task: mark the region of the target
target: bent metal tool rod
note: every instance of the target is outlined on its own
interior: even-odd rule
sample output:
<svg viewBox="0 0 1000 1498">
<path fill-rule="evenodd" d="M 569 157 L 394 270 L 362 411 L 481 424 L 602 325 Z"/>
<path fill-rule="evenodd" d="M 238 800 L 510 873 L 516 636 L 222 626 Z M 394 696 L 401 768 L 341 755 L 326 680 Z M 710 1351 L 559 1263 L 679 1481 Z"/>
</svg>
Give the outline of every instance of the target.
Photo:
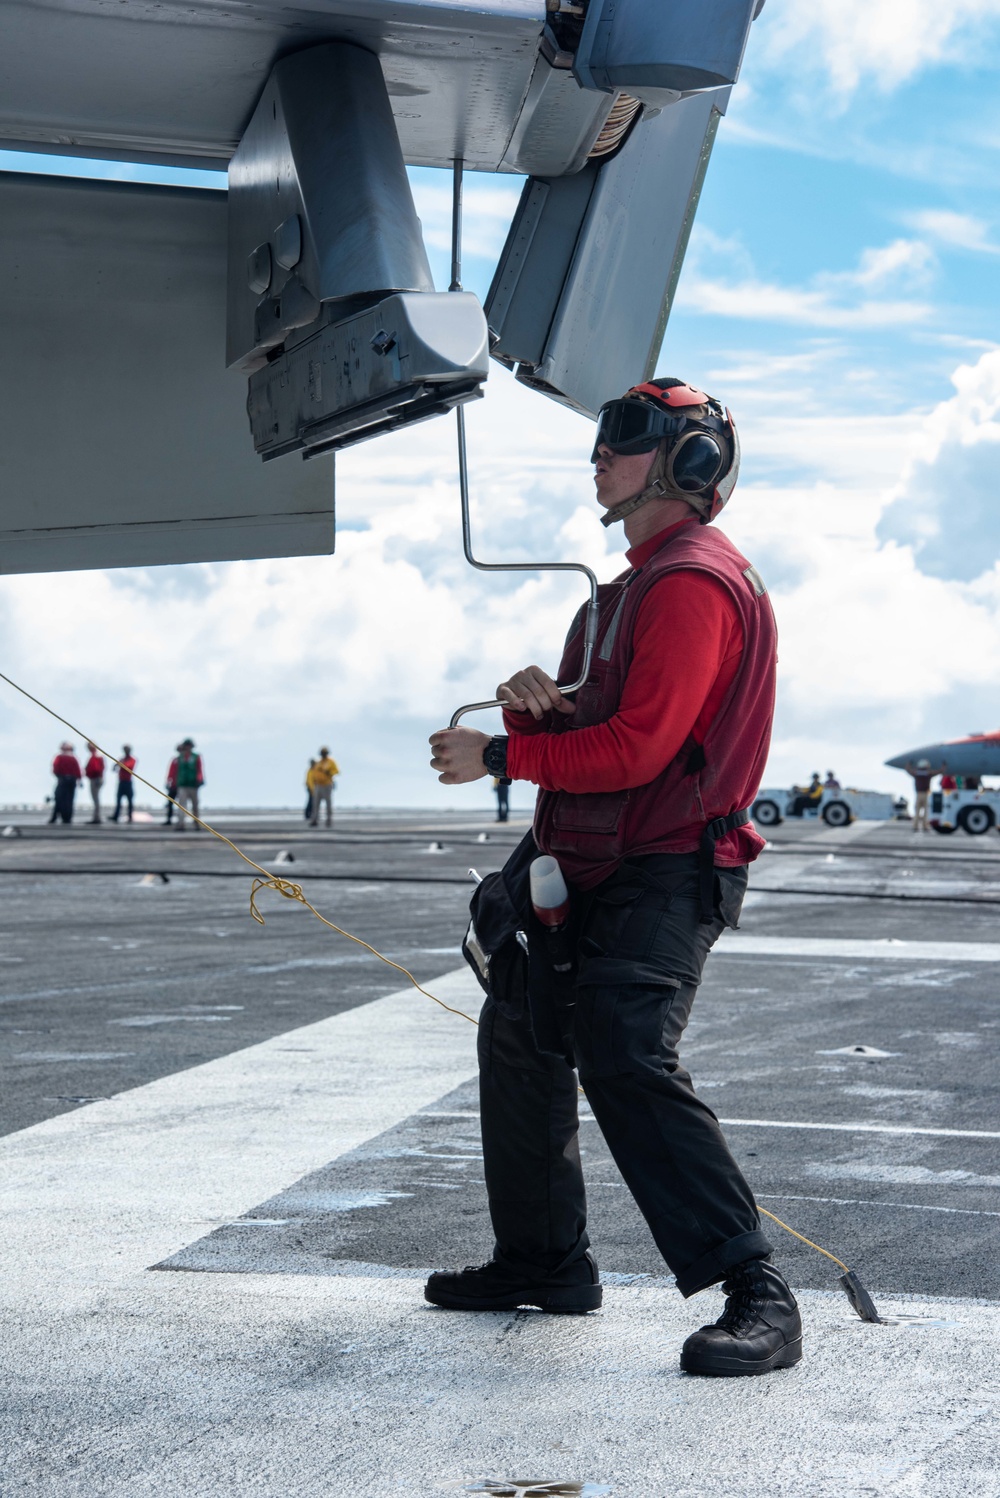
<svg viewBox="0 0 1000 1498">
<path fill-rule="evenodd" d="M 467 451 L 464 412 L 463 406 L 456 406 L 459 482 L 461 505 L 463 552 L 469 564 L 478 570 L 487 572 L 540 571 L 581 573 L 587 578 L 590 590 L 584 624 L 584 653 L 579 679 L 558 688 L 565 695 L 571 695 L 583 686 L 589 675 L 596 641 L 598 624 L 598 581 L 592 570 L 580 562 L 512 562 L 490 563 L 479 560 L 474 554 L 472 546 Z M 453 166 L 452 260 L 452 278 L 449 291 L 461 291 L 461 258 L 463 160 L 456 157 Z M 466 704 L 452 714 L 449 726 L 454 729 L 466 714 L 504 705 L 497 699 Z"/>
</svg>

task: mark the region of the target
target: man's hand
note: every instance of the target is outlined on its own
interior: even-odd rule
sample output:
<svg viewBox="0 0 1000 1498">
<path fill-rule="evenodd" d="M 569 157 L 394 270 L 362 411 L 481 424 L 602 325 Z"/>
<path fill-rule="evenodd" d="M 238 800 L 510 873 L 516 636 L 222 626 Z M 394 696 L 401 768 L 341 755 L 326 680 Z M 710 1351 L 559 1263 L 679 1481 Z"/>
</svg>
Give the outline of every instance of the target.
<svg viewBox="0 0 1000 1498">
<path fill-rule="evenodd" d="M 469 728 L 458 727 L 436 731 L 429 739 L 433 754 L 430 764 L 433 769 L 440 771 L 438 778 L 441 783 L 451 785 L 471 782 L 488 775 L 483 759 L 483 753 L 490 741 L 489 735 Z"/>
<path fill-rule="evenodd" d="M 517 673 L 497 688 L 496 695 L 508 710 L 520 712 L 529 711 L 536 720 L 541 719 L 550 709 L 565 715 L 572 715 L 576 709 L 575 703 L 563 696 L 555 682 L 540 667 L 532 665 Z"/>
</svg>

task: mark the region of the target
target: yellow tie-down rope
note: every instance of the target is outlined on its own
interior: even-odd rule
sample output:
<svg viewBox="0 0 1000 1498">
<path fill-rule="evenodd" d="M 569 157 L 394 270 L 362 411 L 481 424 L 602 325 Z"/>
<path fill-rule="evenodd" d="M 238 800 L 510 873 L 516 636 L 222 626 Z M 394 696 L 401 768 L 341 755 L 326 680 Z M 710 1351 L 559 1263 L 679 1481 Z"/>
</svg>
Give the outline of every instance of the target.
<svg viewBox="0 0 1000 1498">
<path fill-rule="evenodd" d="M 263 889 L 271 889 L 283 897 L 302 904 L 325 926 L 368 951 L 382 962 L 404 975 L 417 991 L 445 1010 L 478 1026 L 478 1021 L 464 1012 L 446 1004 L 422 986 L 406 968 L 386 956 L 373 946 L 325 918 L 306 897 L 298 883 L 273 874 L 247 855 L 230 839 L 157 787 L 133 771 L 132 776 L 156 795 L 161 796 L 227 846 L 260 876 L 253 880 L 250 896 L 250 914 L 261 926 L 266 923 L 257 906 L 256 897 Z M 790 1234 L 829 1259 L 843 1270 L 840 1281 L 854 1308 L 862 1320 L 879 1323 L 883 1322 L 867 1291 L 858 1278 L 842 1261 L 763 1208 L 757 1210 Z M 92 738 L 0 671 L 0 679 L 84 741 L 93 745 L 103 755 L 120 768 L 126 767 Z"/>
<path fill-rule="evenodd" d="M 424 988 L 405 967 L 389 958 L 372 945 L 335 924 L 322 915 L 305 896 L 299 883 L 272 874 L 241 850 L 234 842 L 187 808 L 183 807 L 172 797 L 133 771 L 131 776 L 159 796 L 163 796 L 176 808 L 229 847 L 234 853 L 261 876 L 253 880 L 250 896 L 250 914 L 257 923 L 264 925 L 265 921 L 258 908 L 256 898 L 263 889 L 271 889 L 285 898 L 302 904 L 323 924 L 340 935 L 364 948 L 381 961 L 405 976 L 417 991 L 447 1011 L 478 1025 L 478 1021 L 460 1010 L 448 1005 Z M 92 744 L 103 755 L 121 768 L 125 768 L 118 759 L 89 736 L 0 671 L 0 678 L 84 741 Z"/>
</svg>

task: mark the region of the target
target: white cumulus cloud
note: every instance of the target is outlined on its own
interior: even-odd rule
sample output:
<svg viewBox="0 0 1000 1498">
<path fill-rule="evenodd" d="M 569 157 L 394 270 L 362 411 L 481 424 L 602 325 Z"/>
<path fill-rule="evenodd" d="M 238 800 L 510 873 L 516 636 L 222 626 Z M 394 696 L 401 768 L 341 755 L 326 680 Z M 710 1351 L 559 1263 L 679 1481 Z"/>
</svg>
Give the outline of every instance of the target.
<svg viewBox="0 0 1000 1498">
<path fill-rule="evenodd" d="M 961 366 L 953 376 L 956 394 L 935 408 L 926 419 L 917 447 L 890 496 L 879 526 L 879 537 L 911 549 L 922 574 L 969 582 L 994 569 L 1000 554 L 1000 519 L 996 504 L 996 478 L 1000 463 L 1000 350 L 985 353 L 974 365 Z"/>
<path fill-rule="evenodd" d="M 907 222 L 923 234 L 944 244 L 976 252 L 990 254 L 1000 254 L 1000 245 L 991 240 L 988 226 L 983 220 L 973 216 L 948 210 L 926 209 L 907 215 Z"/>
<path fill-rule="evenodd" d="M 897 294 L 926 284 L 934 267 L 934 255 L 922 241 L 898 239 L 885 246 L 863 249 L 856 266 L 846 271 L 817 273 L 808 285 L 798 286 L 765 281 L 754 273 L 744 248 L 707 233 L 696 233 L 676 302 L 677 308 L 731 318 L 842 330 L 858 330 L 912 326 L 930 320 L 934 309 L 929 302 Z"/>
<path fill-rule="evenodd" d="M 845 101 L 867 84 L 888 93 L 929 67 L 947 61 L 973 60 L 983 35 L 1000 23 L 1000 0 L 807 0 L 770 0 L 751 38 L 751 45 L 764 51 L 768 63 L 785 68 L 797 82 L 818 71 L 825 75 L 833 92 Z"/>
</svg>

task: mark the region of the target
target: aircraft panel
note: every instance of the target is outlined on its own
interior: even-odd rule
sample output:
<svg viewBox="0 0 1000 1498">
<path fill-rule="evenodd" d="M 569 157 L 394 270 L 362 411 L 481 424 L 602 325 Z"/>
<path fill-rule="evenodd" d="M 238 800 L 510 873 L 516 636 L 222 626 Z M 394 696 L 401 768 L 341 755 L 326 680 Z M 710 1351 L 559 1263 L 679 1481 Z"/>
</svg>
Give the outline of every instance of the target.
<svg viewBox="0 0 1000 1498">
<path fill-rule="evenodd" d="M 27 572 L 325 553 L 334 549 L 333 458 L 261 465 L 250 441 L 244 376 L 225 368 L 227 217 L 225 193 L 3 173 L 0 177 L 0 278 L 7 292 L 0 318 L 4 350 L 0 405 L 4 415 L 0 537 L 0 572 Z"/>
<path fill-rule="evenodd" d="M 528 179 L 484 309 L 494 338 L 493 357 L 517 370 L 518 380 L 588 415 L 595 416 L 601 404 L 654 372 L 718 122 L 729 100 L 729 87 L 683 97 L 650 117 L 639 119 L 616 155 L 571 177 Z"/>
<path fill-rule="evenodd" d="M 224 165 L 235 150 L 275 60 L 284 55 L 330 39 L 353 41 L 377 53 L 382 61 L 405 159 L 412 164 L 443 166 L 462 154 L 471 168 L 500 169 L 531 80 L 546 12 L 544 0 L 478 0 L 474 6 L 454 0 L 322 0 L 285 6 L 274 1 L 208 0 L 73 0 L 0 0 L 0 142 L 12 147 L 86 149 L 128 159 L 162 156 L 174 162 Z"/>
</svg>

